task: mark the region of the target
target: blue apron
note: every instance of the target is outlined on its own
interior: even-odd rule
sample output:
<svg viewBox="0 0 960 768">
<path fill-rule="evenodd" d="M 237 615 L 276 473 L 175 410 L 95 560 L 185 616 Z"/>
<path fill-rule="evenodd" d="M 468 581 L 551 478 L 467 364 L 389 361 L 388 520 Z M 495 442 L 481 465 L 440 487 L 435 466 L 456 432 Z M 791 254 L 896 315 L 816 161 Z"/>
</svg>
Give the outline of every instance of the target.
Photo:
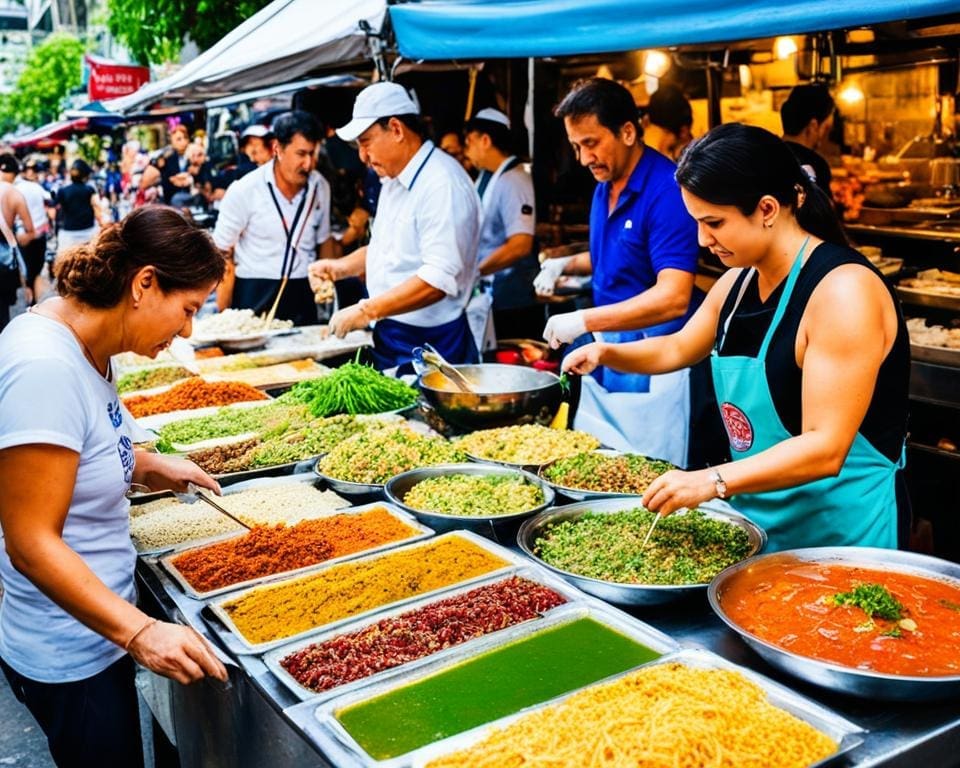
<svg viewBox="0 0 960 768">
<path fill-rule="evenodd" d="M 388 318 L 376 321 L 373 333 L 373 354 L 375 367 L 381 370 L 400 367 L 399 374 L 412 373 L 412 350 L 429 342 L 449 362 L 454 365 L 475 363 L 479 361 L 478 350 L 464 312 L 458 318 L 438 326 L 424 327 L 412 325 Z"/>
<path fill-rule="evenodd" d="M 803 547 L 850 545 L 887 548 L 897 547 L 897 505 L 895 491 L 895 473 L 903 464 L 903 453 L 899 463 L 894 463 L 875 448 L 858 432 L 838 476 L 820 479 L 793 488 L 750 494 L 737 494 L 730 503 L 767 531 L 770 551 Z M 765 361 L 772 338 L 785 313 L 801 269 L 806 240 L 797 255 L 775 313 L 756 358 L 743 356 L 719 356 L 718 351 L 726 331 L 720 333 L 711 357 L 714 386 L 734 460 L 754 455 L 792 437 L 779 418 L 766 377 Z M 751 276 L 747 275 L 727 324 L 738 306 Z"/>
</svg>

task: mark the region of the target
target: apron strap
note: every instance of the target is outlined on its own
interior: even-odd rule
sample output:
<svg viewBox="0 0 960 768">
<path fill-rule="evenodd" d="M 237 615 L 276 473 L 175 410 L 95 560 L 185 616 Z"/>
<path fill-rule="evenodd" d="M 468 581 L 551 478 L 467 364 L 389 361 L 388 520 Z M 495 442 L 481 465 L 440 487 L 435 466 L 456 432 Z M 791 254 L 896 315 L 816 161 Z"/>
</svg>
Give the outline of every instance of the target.
<svg viewBox="0 0 960 768">
<path fill-rule="evenodd" d="M 739 290 L 734 303 L 730 311 L 716 340 L 714 350 L 716 354 L 719 354 L 726 337 L 732 319 L 741 303 L 753 274 L 755 270 L 751 268 L 743 270 L 738 278 L 740 282 Z"/>
<path fill-rule="evenodd" d="M 803 255 L 809 240 L 809 235 L 802 243 L 792 266 L 776 310 L 761 346 L 757 359 L 765 360 L 773 337 L 786 311 L 791 296 L 799 276 L 803 262 Z"/>
</svg>

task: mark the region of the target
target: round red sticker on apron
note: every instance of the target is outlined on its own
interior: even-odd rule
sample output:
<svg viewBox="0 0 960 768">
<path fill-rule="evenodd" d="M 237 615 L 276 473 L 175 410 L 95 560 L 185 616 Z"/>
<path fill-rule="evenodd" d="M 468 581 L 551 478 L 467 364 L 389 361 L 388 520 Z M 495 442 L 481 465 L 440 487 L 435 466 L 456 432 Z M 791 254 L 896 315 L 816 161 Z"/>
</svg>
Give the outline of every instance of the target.
<svg viewBox="0 0 960 768">
<path fill-rule="evenodd" d="M 744 412 L 732 403 L 724 402 L 720 407 L 722 417 L 729 441 L 732 449 L 741 452 L 749 450 L 752 445 L 754 436 L 751 423 Z"/>
</svg>

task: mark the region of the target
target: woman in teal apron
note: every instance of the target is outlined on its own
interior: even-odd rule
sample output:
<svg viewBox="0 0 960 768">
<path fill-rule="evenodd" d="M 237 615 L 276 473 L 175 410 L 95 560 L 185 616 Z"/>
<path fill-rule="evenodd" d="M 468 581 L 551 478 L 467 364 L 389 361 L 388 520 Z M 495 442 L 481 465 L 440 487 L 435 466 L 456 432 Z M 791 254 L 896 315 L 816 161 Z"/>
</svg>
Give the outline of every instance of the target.
<svg viewBox="0 0 960 768">
<path fill-rule="evenodd" d="M 905 325 L 891 290 L 865 258 L 847 248 L 832 205 L 804 174 L 782 141 L 763 129 L 731 123 L 714 129 L 687 151 L 676 172 L 689 213 L 698 221 L 700 242 L 732 268 L 717 283 L 700 309 L 683 330 L 668 337 L 621 345 L 593 344 L 569 355 L 563 367 L 582 374 L 601 364 L 623 370 L 659 373 L 690 365 L 710 354 L 715 388 L 734 461 L 698 472 L 670 472 L 655 480 L 644 496 L 644 504 L 664 515 L 720 496 L 767 530 L 770 549 L 836 545 L 897 547 L 897 471 L 902 465 L 909 373 L 909 344 Z"/>
</svg>

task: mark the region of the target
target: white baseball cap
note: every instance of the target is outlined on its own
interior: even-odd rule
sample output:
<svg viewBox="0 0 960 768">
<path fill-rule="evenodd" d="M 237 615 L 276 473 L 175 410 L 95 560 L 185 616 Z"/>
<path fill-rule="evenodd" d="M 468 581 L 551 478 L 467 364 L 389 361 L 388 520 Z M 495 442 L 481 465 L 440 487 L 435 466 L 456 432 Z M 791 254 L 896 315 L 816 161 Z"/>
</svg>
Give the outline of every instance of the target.
<svg viewBox="0 0 960 768">
<path fill-rule="evenodd" d="M 343 141 L 354 141 L 379 119 L 389 117 L 410 114 L 420 114 L 419 107 L 406 90 L 399 83 L 387 82 L 379 82 L 364 88 L 357 97 L 353 109 L 352 120 L 335 132 Z"/>
<path fill-rule="evenodd" d="M 510 121 L 507 115 L 497 109 L 491 108 L 485 108 L 480 110 L 474 115 L 474 119 L 484 120 L 500 124 L 509 129 L 510 127 Z"/>
<path fill-rule="evenodd" d="M 241 134 L 241 139 L 252 137 L 263 138 L 273 134 L 272 133 L 271 129 L 264 125 L 260 124 L 251 124 L 245 128 Z"/>
</svg>

